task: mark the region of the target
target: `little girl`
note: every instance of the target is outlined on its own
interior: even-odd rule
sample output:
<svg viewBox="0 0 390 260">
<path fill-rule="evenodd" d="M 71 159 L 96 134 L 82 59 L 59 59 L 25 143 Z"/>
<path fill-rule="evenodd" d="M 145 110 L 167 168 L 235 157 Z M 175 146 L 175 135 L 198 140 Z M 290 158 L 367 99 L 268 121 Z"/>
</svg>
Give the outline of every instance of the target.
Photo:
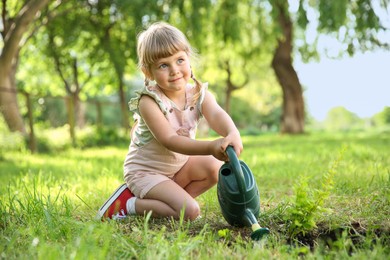
<svg viewBox="0 0 390 260">
<path fill-rule="evenodd" d="M 229 115 L 218 105 L 214 97 L 207 89 L 207 84 L 203 84 L 194 77 L 190 63 L 194 53 L 184 34 L 176 28 L 166 23 L 159 22 L 152 25 L 138 36 L 138 43 L 137 52 L 139 60 L 139 66 L 145 77 L 145 85 L 129 103 L 130 110 L 134 112 L 137 121 L 132 131 L 130 147 L 124 163 L 124 178 L 126 183 L 119 187 L 100 209 L 97 216 L 116 219 L 135 214 L 143 215 L 152 210 L 152 216 L 159 217 L 170 217 L 179 218 L 183 209 L 185 220 L 195 220 L 200 214 L 200 208 L 195 198 L 209 189 L 217 183 L 219 168 L 228 158 L 225 152 L 228 145 L 232 145 L 239 157 L 243 147 L 239 132 Z M 223 137 L 212 141 L 201 141 L 195 140 L 196 128 L 202 116 L 206 119 L 210 127 Z M 191 77 L 194 84 L 189 83 Z"/>
</svg>

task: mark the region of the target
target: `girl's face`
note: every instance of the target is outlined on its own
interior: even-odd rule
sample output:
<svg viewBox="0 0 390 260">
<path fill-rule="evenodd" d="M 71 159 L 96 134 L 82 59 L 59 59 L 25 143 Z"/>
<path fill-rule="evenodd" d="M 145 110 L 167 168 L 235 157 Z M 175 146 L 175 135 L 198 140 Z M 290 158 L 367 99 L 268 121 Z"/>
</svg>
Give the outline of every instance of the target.
<svg viewBox="0 0 390 260">
<path fill-rule="evenodd" d="M 160 88 L 163 89 L 166 94 L 170 92 L 171 93 L 179 91 L 184 90 L 186 85 L 190 78 L 191 74 L 190 62 L 189 57 L 185 51 L 180 51 L 175 54 L 171 56 L 157 60 L 154 64 L 151 65 L 150 71 L 151 75 L 150 74 L 151 79 L 156 81 Z"/>
</svg>

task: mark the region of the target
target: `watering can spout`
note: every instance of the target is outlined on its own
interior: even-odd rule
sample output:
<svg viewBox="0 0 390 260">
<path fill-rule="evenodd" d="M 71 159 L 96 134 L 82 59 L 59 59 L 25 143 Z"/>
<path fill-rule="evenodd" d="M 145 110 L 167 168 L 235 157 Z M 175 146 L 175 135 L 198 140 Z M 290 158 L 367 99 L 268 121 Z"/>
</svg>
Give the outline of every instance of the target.
<svg viewBox="0 0 390 260">
<path fill-rule="evenodd" d="M 251 227 L 252 231 L 251 236 L 252 240 L 253 240 L 257 241 L 262 239 L 265 235 L 269 234 L 269 229 L 267 228 L 261 227 L 256 218 L 250 209 L 246 209 L 245 212 L 244 218 L 247 223 L 247 225 Z"/>
</svg>

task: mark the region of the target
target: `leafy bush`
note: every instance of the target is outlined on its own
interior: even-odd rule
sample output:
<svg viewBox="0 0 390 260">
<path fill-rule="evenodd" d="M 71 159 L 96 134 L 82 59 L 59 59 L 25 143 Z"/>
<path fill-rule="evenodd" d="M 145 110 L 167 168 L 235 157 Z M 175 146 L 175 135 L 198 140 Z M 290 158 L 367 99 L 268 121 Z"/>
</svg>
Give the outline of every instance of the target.
<svg viewBox="0 0 390 260">
<path fill-rule="evenodd" d="M 327 130 L 334 131 L 348 131 L 361 125 L 361 119 L 355 114 L 343 107 L 335 107 L 328 112 L 325 122 L 325 126 Z"/>
<path fill-rule="evenodd" d="M 390 107 L 385 107 L 383 111 L 373 116 L 373 120 L 375 125 L 379 126 L 390 125 Z"/>
<path fill-rule="evenodd" d="M 12 151 L 25 150 L 26 146 L 24 138 L 20 133 L 16 132 L 9 132 L 9 131 L 2 117 L 0 117 L 0 162 L 4 156 L 4 153 L 8 151 Z"/>
<path fill-rule="evenodd" d="M 129 144 L 129 136 L 124 133 L 126 132 L 121 129 L 118 129 L 118 127 L 89 127 L 79 132 L 78 136 L 78 140 L 81 147 L 89 147 L 109 145 L 119 145 L 121 146 Z"/>
<path fill-rule="evenodd" d="M 262 111 L 258 111 L 254 106 L 250 104 L 245 100 L 233 97 L 232 100 L 231 110 L 230 112 L 233 120 L 237 125 L 241 129 L 245 128 L 256 129 L 256 132 L 262 132 L 272 130 L 270 131 L 278 130 L 279 127 L 281 114 L 282 112 L 280 107 L 273 108 L 272 110 L 264 112 Z"/>
</svg>

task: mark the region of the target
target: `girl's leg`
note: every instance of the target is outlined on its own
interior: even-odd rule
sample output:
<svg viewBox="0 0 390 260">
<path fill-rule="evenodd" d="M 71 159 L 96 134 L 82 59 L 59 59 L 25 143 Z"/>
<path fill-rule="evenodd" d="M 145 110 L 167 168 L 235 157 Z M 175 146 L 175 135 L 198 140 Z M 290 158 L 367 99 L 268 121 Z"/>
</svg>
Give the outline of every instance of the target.
<svg viewBox="0 0 390 260">
<path fill-rule="evenodd" d="M 175 176 L 173 180 L 180 186 L 185 190 L 194 198 L 205 192 L 216 184 L 218 180 L 218 174 L 219 170 L 223 163 L 212 156 L 191 156 L 188 161 L 183 167 Z"/>
<path fill-rule="evenodd" d="M 150 190 L 143 199 L 137 199 L 135 206 L 137 214 L 143 214 L 152 211 L 153 217 L 169 217 L 171 216 L 177 219 L 180 217 L 181 210 L 185 207 L 184 218 L 187 220 L 193 220 L 200 215 L 200 209 L 198 203 L 181 187 L 173 181 L 167 180 L 157 185 Z"/>
<path fill-rule="evenodd" d="M 200 209 L 198 204 L 194 198 L 211 188 L 218 182 L 218 172 L 223 163 L 212 156 L 191 156 L 188 161 L 183 167 L 175 176 L 172 181 L 170 180 L 165 181 L 157 185 L 150 190 L 143 199 L 137 199 L 135 203 L 136 212 L 141 215 L 152 210 L 154 217 L 168 217 L 172 216 L 176 219 L 180 217 L 180 213 L 183 208 L 185 208 L 184 216 L 186 220 L 194 220 L 200 215 Z"/>
</svg>

